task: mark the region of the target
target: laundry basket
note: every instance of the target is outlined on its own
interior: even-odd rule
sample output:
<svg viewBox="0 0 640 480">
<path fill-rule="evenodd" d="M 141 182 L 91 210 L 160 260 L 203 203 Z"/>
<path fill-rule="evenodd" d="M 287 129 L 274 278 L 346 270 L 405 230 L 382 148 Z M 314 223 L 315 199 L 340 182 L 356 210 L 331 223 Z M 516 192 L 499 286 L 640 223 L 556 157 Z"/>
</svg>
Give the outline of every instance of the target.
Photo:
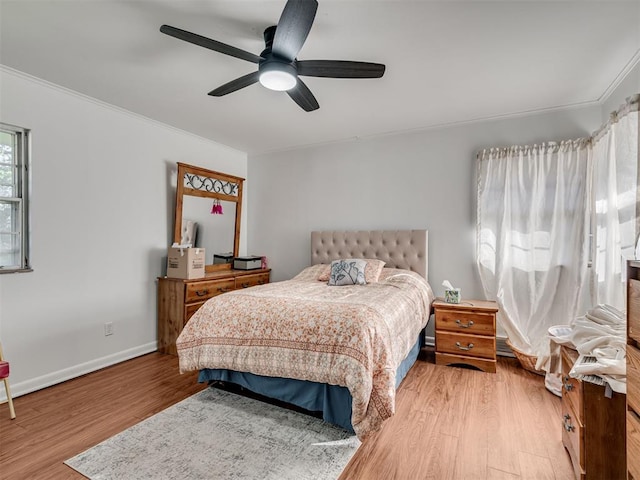
<svg viewBox="0 0 640 480">
<path fill-rule="evenodd" d="M 539 370 L 535 368 L 537 361 L 537 356 L 530 355 L 523 352 L 519 350 L 511 344 L 511 343 L 507 338 L 506 343 L 513 352 L 522 367 L 526 370 L 539 375 L 545 375 L 545 370 Z"/>
</svg>

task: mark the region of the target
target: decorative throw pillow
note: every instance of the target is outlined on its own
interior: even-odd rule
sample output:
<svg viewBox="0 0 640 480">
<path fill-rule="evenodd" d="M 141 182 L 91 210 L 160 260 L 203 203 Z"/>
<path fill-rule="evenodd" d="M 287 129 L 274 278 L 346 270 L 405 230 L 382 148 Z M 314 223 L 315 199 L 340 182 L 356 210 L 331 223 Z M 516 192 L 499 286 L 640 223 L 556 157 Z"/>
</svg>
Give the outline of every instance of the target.
<svg viewBox="0 0 640 480">
<path fill-rule="evenodd" d="M 365 279 L 366 283 L 377 283 L 384 266 L 385 262 L 381 260 L 375 259 L 360 259 L 366 261 L 365 274 Z M 325 268 L 322 269 L 318 277 L 318 281 L 328 282 L 331 272 L 331 265 L 325 265 Z M 343 259 L 346 261 L 351 259 Z"/>
<path fill-rule="evenodd" d="M 385 265 L 384 261 L 376 259 L 364 259 L 367 263 L 365 270 L 365 279 L 367 283 L 377 283 L 381 274 L 382 270 Z"/>
<path fill-rule="evenodd" d="M 323 265 L 323 267 L 320 271 L 320 273 L 317 279 L 319 281 L 328 282 L 331 271 L 331 266 L 330 264 L 328 265 Z"/>
<path fill-rule="evenodd" d="M 336 260 L 331 263 L 331 270 L 328 282 L 328 285 L 340 286 L 347 285 L 362 285 L 366 284 L 365 275 L 366 261 L 361 259 L 343 259 L 341 260 Z"/>
</svg>

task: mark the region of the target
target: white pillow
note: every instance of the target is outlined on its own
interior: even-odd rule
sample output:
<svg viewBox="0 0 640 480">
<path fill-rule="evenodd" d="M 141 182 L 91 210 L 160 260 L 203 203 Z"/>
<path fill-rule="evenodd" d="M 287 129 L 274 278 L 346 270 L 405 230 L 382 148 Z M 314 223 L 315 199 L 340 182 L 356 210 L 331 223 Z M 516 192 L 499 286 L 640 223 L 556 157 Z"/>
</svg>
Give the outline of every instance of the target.
<svg viewBox="0 0 640 480">
<path fill-rule="evenodd" d="M 362 285 L 366 284 L 365 273 L 367 262 L 362 259 L 342 259 L 332 261 L 331 266 L 331 270 L 328 282 L 328 285 L 338 286 L 349 285 Z"/>
<path fill-rule="evenodd" d="M 367 284 L 379 282 L 378 281 L 384 266 L 386 262 L 376 259 L 361 259 L 366 262 L 365 275 L 365 281 Z M 328 282 L 331 271 L 331 265 L 324 264 L 322 268 L 318 277 L 318 281 Z"/>
</svg>

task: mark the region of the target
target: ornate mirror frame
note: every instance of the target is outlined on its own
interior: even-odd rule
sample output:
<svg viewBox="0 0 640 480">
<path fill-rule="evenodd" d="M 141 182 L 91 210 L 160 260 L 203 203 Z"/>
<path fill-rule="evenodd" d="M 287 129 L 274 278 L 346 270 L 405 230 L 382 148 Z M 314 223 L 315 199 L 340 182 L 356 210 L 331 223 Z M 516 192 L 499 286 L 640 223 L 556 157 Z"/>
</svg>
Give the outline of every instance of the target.
<svg viewBox="0 0 640 480">
<path fill-rule="evenodd" d="M 183 197 L 187 195 L 222 200 L 235 203 L 235 227 L 233 253 L 234 258 L 239 255 L 239 248 L 243 185 L 244 179 L 242 178 L 203 168 L 178 162 L 175 215 L 173 242 L 180 243 L 182 234 L 183 204 Z M 232 263 L 225 264 L 213 264 L 205 265 L 206 272 L 232 269 Z"/>
</svg>

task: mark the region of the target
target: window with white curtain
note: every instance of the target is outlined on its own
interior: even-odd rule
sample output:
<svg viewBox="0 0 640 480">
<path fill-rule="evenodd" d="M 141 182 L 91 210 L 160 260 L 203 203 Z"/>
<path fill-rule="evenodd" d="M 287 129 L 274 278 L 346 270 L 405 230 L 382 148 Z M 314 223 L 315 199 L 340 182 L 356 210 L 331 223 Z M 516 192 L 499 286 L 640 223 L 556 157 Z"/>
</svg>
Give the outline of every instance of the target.
<svg viewBox="0 0 640 480">
<path fill-rule="evenodd" d="M 0 273 L 8 273 L 31 270 L 31 265 L 29 259 L 29 150 L 29 130 L 19 127 L 0 123 Z"/>
<path fill-rule="evenodd" d="M 525 354 L 537 356 L 539 366 L 548 354 L 548 328 L 555 325 L 567 325 L 588 309 L 600 304 L 608 304 L 620 310 L 625 309 L 625 263 L 634 256 L 639 224 L 638 175 L 640 121 L 638 117 L 640 95 L 634 95 L 612 116 L 610 121 L 589 138 L 537 145 L 487 149 L 478 153 L 477 263 L 486 298 L 497 300 L 500 306 L 498 317 L 512 344 Z M 579 294 L 586 284 L 590 285 L 588 300 Z"/>
<path fill-rule="evenodd" d="M 609 304 L 620 310 L 625 310 L 625 294 L 624 285 L 627 259 L 633 259 L 637 235 L 638 171 L 638 131 L 640 127 L 638 116 L 638 96 L 631 98 L 620 110 L 612 115 L 610 121 L 598 132 L 593 136 L 593 174 L 591 186 L 591 205 L 592 209 L 591 226 L 592 239 L 591 254 L 592 260 L 590 298 L 592 304 Z"/>
<path fill-rule="evenodd" d="M 547 346 L 546 334 L 549 326 L 566 323 L 576 312 L 582 280 L 586 272 L 588 217 L 586 209 L 589 162 L 589 143 L 588 138 L 557 143 L 489 149 L 478 153 L 478 226 L 477 259 L 480 276 L 487 299 L 496 299 L 501 307 L 498 316 L 500 324 L 514 347 L 527 354 L 539 355 Z"/>
</svg>

